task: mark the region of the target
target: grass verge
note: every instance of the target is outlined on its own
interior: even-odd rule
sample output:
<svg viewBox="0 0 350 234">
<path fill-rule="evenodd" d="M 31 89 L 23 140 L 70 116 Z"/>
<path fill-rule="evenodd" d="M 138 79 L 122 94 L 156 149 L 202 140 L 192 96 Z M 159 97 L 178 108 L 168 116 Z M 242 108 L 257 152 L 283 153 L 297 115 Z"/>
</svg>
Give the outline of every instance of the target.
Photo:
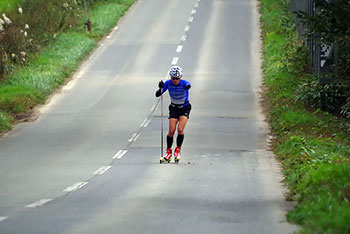
<svg viewBox="0 0 350 234">
<path fill-rule="evenodd" d="M 90 17 L 93 24 L 93 30 L 90 34 L 86 32 L 82 21 L 81 28 L 73 29 L 58 35 L 56 39 L 47 47 L 42 50 L 37 56 L 29 61 L 29 65 L 24 67 L 19 67 L 0 84 L 0 133 L 6 131 L 10 130 L 14 120 L 11 116 L 16 116 L 17 114 L 25 112 L 33 108 L 37 104 L 45 102 L 47 97 L 69 77 L 77 68 L 80 62 L 96 47 L 98 40 L 110 30 L 123 15 L 129 7 L 133 4 L 134 0 L 110 0 L 106 2 L 98 4 L 90 13 Z"/>
<path fill-rule="evenodd" d="M 350 136 L 349 122 L 318 110 L 307 109 L 304 105 L 296 100 L 296 95 L 298 88 L 310 75 L 307 71 L 308 56 L 303 44 L 299 42 L 295 27 L 293 16 L 289 9 L 289 0 L 260 0 L 261 23 L 263 34 L 263 65 L 270 118 L 270 125 L 276 139 L 273 144 L 274 152 L 282 162 L 286 184 L 291 188 L 287 198 L 298 201 L 297 207 L 287 214 L 288 220 L 301 226 L 301 233 L 350 233 L 350 154 Z"/>
<path fill-rule="evenodd" d="M 2 15 L 1 11 L 12 9 L 19 5 L 22 1 L 23 0 L 1 0 L 0 3 L 0 13 L 1 13 L 0 15 Z"/>
</svg>

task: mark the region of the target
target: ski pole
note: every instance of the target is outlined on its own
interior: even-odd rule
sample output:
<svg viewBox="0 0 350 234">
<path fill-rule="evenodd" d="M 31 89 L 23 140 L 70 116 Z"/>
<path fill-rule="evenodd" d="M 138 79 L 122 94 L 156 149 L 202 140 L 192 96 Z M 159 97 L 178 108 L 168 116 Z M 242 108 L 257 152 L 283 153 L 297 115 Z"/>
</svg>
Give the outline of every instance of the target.
<svg viewBox="0 0 350 234">
<path fill-rule="evenodd" d="M 161 93 L 161 156 L 159 157 L 163 157 L 163 96 Z"/>
</svg>

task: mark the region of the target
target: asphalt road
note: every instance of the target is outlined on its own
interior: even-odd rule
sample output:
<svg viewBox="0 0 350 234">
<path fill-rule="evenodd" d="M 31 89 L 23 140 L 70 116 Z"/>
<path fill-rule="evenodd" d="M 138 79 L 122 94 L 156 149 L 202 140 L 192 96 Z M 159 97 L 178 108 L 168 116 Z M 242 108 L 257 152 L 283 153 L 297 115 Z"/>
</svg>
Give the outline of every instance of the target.
<svg viewBox="0 0 350 234">
<path fill-rule="evenodd" d="M 259 89 L 261 82 L 258 17 L 256 0 L 144 0 L 136 3 L 120 23 L 74 76 L 70 82 L 51 98 L 48 104 L 38 108 L 38 119 L 34 122 L 20 124 L 11 132 L 0 139 L 0 233 L 164 233 L 291 233 L 297 229 L 285 221 L 284 215 L 291 205 L 284 200 L 281 173 L 273 154 L 267 150 L 268 127 L 264 119 L 259 102 Z M 154 95 L 159 80 L 164 79 L 171 64 L 181 65 L 184 70 L 184 78 L 192 83 L 190 98 L 192 111 L 185 133 L 185 139 L 182 152 L 183 157 L 179 164 L 159 164 L 161 111 L 159 100 Z M 167 131 L 167 107 L 170 99 L 164 95 L 164 126 Z"/>
</svg>

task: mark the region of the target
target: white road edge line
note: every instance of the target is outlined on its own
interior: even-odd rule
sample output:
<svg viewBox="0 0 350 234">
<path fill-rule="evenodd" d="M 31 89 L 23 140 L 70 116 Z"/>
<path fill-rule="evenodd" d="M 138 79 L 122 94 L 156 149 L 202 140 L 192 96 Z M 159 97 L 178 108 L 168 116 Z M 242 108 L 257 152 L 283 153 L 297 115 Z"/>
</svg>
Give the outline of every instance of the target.
<svg viewBox="0 0 350 234">
<path fill-rule="evenodd" d="M 171 65 L 176 65 L 179 59 L 178 57 L 174 57 L 172 60 Z"/>
<path fill-rule="evenodd" d="M 101 175 L 107 171 L 112 167 L 110 166 L 103 166 L 97 170 L 92 174 L 96 175 Z"/>
<path fill-rule="evenodd" d="M 193 18 L 194 19 L 191 15 L 188 20 L 188 22 L 193 22 Z"/>
<path fill-rule="evenodd" d="M 192 15 L 196 14 L 196 9 L 193 9 L 191 12 Z"/>
<path fill-rule="evenodd" d="M 113 157 L 113 159 L 117 159 L 115 158 L 120 159 L 121 159 L 128 151 L 129 150 L 119 150 L 118 153 L 116 153 Z"/>
<path fill-rule="evenodd" d="M 1 216 L 0 218 L 0 222 L 5 220 L 9 218 L 5 216 Z"/>
<path fill-rule="evenodd" d="M 54 199 L 42 199 L 40 200 L 35 202 L 29 205 L 27 205 L 24 207 L 30 208 L 34 208 L 38 207 L 43 206 L 47 203 L 53 200 Z"/>
<path fill-rule="evenodd" d="M 181 37 L 181 41 L 185 41 L 187 37 L 187 35 L 182 35 Z"/>
<path fill-rule="evenodd" d="M 87 184 L 89 183 L 87 182 L 80 182 L 76 183 L 73 185 L 65 189 L 64 192 L 71 192 L 81 188 Z"/>
<path fill-rule="evenodd" d="M 183 47 L 182 45 L 179 45 L 176 50 L 177 53 L 180 53 L 182 51 Z"/>
<path fill-rule="evenodd" d="M 188 30 L 189 32 L 190 26 L 187 25 L 185 28 L 186 33 Z"/>
</svg>

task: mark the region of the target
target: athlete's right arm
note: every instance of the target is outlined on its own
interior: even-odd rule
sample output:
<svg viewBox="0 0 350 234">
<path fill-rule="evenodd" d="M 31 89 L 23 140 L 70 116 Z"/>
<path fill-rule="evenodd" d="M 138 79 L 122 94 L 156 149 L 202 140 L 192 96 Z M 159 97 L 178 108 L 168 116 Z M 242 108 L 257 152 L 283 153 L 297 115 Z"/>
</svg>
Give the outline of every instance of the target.
<svg viewBox="0 0 350 234">
<path fill-rule="evenodd" d="M 162 93 L 160 88 L 156 91 L 155 96 L 157 97 L 161 96 Z"/>
<path fill-rule="evenodd" d="M 155 94 L 157 98 L 158 97 L 162 95 L 162 90 L 164 87 L 164 82 L 161 80 L 158 85 L 159 89 L 157 90 Z"/>
</svg>

